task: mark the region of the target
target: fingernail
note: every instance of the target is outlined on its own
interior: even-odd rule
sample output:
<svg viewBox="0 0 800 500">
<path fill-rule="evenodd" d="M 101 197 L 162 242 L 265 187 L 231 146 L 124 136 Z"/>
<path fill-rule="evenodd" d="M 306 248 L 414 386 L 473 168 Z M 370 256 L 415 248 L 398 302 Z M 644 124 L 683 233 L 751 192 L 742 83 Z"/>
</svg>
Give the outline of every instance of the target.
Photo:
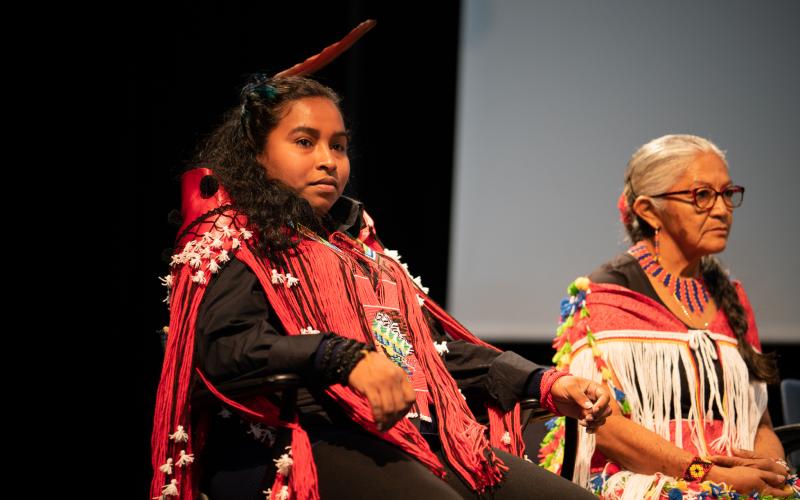
<svg viewBox="0 0 800 500">
<path fill-rule="evenodd" d="M 587 401 L 585 402 L 584 402 L 583 406 L 588 409 L 591 408 L 592 408 L 593 404 L 591 402 Z"/>
</svg>

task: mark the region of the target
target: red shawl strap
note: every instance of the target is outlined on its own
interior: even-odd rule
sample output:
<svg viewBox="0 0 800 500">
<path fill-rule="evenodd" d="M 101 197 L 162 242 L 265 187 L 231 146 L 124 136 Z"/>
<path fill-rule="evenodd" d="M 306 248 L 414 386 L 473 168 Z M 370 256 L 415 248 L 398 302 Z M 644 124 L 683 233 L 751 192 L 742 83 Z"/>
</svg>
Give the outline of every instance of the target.
<svg viewBox="0 0 800 500">
<path fill-rule="evenodd" d="M 689 328 L 676 318 L 674 314 L 660 303 L 642 294 L 617 285 L 591 283 L 591 293 L 586 295 L 586 306 L 592 314 L 587 318 L 577 319 L 572 327 L 557 340 L 563 342 L 562 338 L 574 332 L 576 339 L 568 338 L 572 344 L 585 334 L 585 326 L 589 324 L 592 332 L 616 330 L 643 330 L 685 332 Z M 748 318 L 749 327 L 744 339 L 759 350 L 758 331 L 754 321 L 754 315 L 748 299 L 740 283 L 733 282 Z M 708 326 L 708 330 L 735 338 L 735 334 L 729 324 L 723 311 L 720 309 Z"/>
<path fill-rule="evenodd" d="M 454 338 L 458 340 L 464 340 L 468 342 L 495 350 L 499 352 L 501 350 L 487 343 L 474 335 L 465 327 L 449 314 L 433 300 L 425 295 L 425 306 L 441 324 L 446 332 Z"/>
</svg>

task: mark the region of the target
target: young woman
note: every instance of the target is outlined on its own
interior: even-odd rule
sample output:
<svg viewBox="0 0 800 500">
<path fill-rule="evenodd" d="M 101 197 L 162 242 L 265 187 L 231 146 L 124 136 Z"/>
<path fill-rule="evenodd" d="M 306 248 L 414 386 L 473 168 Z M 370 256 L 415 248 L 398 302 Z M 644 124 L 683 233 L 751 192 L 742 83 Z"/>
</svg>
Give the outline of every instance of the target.
<svg viewBox="0 0 800 500">
<path fill-rule="evenodd" d="M 512 352 L 500 352 L 477 339 L 425 295 L 425 290 L 375 235 L 374 224 L 359 202 L 342 196 L 349 175 L 348 134 L 333 90 L 303 77 L 269 78 L 258 74 L 243 88 L 241 101 L 201 148 L 197 167 L 183 175 L 183 220 L 169 277 L 171 318 L 153 433 L 154 497 L 191 497 L 199 488 L 212 499 L 271 498 L 473 498 L 490 491 L 498 498 L 579 498 L 588 492 L 523 460 L 517 401 L 531 397 L 540 398 L 546 407 L 576 417 L 591 430 L 602 424 L 608 411 L 609 396 L 599 384 L 535 365 Z M 304 378 L 295 420 L 282 422 L 271 399 L 257 393 L 235 398 L 226 396 L 226 386 L 284 371 Z M 212 411 L 190 408 L 190 394 L 196 388 L 211 390 L 221 403 Z M 276 427 L 292 430 L 288 450 L 275 439 Z M 475 418 L 473 411 L 489 416 L 491 434 Z"/>
</svg>

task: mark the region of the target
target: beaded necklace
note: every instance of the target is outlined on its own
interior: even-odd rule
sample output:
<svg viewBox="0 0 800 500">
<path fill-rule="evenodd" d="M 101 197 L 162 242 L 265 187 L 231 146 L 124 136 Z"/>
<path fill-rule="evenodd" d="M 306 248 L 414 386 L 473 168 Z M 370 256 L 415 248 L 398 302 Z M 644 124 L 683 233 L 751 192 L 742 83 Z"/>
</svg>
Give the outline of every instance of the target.
<svg viewBox="0 0 800 500">
<path fill-rule="evenodd" d="M 687 316 L 691 313 L 698 316 L 704 313 L 705 307 L 709 302 L 709 296 L 702 279 L 675 277 L 667 271 L 656 261 L 655 257 L 645 245 L 641 243 L 630 248 L 627 252 L 637 259 L 642 269 L 651 276 L 655 278 L 668 289 L 678 302 Z"/>
<path fill-rule="evenodd" d="M 296 225 L 298 232 L 308 238 L 323 244 L 324 245 L 339 253 L 342 253 L 342 249 L 332 243 L 327 239 L 319 235 L 301 224 Z M 376 260 L 377 253 L 362 241 L 351 237 L 345 233 L 341 233 L 356 247 L 367 257 L 372 260 Z"/>
</svg>

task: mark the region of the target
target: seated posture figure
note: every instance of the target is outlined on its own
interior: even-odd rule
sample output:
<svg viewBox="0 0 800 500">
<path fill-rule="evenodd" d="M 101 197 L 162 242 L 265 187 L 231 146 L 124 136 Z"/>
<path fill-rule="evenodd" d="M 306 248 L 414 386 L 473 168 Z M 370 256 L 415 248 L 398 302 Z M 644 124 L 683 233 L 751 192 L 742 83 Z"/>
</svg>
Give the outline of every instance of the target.
<svg viewBox="0 0 800 500">
<path fill-rule="evenodd" d="M 501 352 L 476 338 L 428 297 L 418 278 L 412 278 L 396 253 L 386 249 L 375 234 L 375 225 L 358 201 L 342 196 L 349 175 L 348 136 L 335 92 L 306 76 L 254 76 L 241 92 L 241 100 L 201 148 L 197 167 L 183 174 L 183 222 L 166 284 L 169 288 L 170 322 L 154 423 L 152 495 L 156 498 L 191 498 L 203 490 L 211 500 L 263 498 L 473 498 L 490 492 L 498 498 L 581 498 L 591 494 L 523 459 L 518 400 L 539 397 L 547 408 L 573 416 L 594 430 L 609 412 L 609 395 L 600 384 L 536 365 L 511 352 Z M 226 388 L 275 373 L 295 373 L 303 378 L 295 419 L 282 420 L 276 403 L 268 394 L 231 395 Z M 214 406 L 192 404 L 191 391 L 210 391 L 218 401 Z M 485 415 L 490 431 L 474 415 Z"/>
<path fill-rule="evenodd" d="M 783 450 L 770 424 L 765 383 L 778 380 L 774 358 L 762 354 L 752 309 L 740 282 L 731 281 L 714 255 L 725 249 L 735 209 L 741 205 L 745 189 L 732 183 L 724 154 L 708 140 L 690 135 L 666 135 L 644 145 L 630 158 L 619 203 L 622 219 L 633 246 L 569 287 L 569 297 L 562 302 L 561 322 L 555 342 L 557 366 L 577 375 L 603 382 L 614 394 L 612 417 L 593 435 L 580 430 L 574 480 L 605 498 L 747 498 L 750 494 L 791 496 L 794 479 L 789 477 Z M 560 426 L 554 427 L 541 453 L 545 466 L 558 472 Z"/>
</svg>

